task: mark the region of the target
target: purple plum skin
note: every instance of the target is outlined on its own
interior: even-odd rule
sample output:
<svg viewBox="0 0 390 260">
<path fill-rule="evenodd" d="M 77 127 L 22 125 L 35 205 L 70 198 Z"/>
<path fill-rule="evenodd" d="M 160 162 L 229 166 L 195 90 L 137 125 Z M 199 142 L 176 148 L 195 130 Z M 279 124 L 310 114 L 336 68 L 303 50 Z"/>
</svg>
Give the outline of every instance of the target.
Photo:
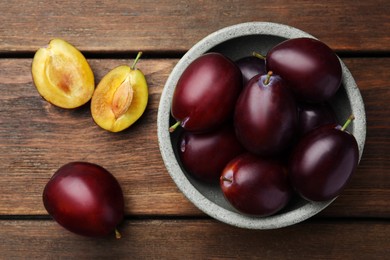
<svg viewBox="0 0 390 260">
<path fill-rule="evenodd" d="M 298 135 L 303 136 L 312 130 L 323 125 L 330 124 L 336 124 L 337 122 L 335 114 L 329 104 L 325 103 L 312 104 L 306 103 L 299 103 L 298 106 L 299 119 L 298 126 Z"/>
<path fill-rule="evenodd" d="M 284 208 L 290 200 L 292 193 L 285 167 L 275 161 L 261 158 L 249 153 L 245 153 L 233 159 L 225 168 L 220 180 L 220 185 L 225 197 L 231 204 L 235 208 L 239 211 L 245 214 L 265 217 L 274 214 Z"/>
<path fill-rule="evenodd" d="M 243 90 L 236 104 L 234 115 L 234 122 L 237 138 L 247 150 L 255 154 L 263 156 L 272 157 L 282 154 L 290 145 L 296 133 L 298 123 L 298 119 L 296 102 L 291 92 L 282 78 L 276 75 L 272 75 L 267 86 L 264 83 L 268 75 L 258 75 L 251 79 L 248 84 Z"/>
<path fill-rule="evenodd" d="M 263 74 L 266 73 L 265 66 L 265 59 L 263 59 L 253 56 L 246 56 L 236 61 L 236 63 L 240 70 L 242 74 L 243 82 L 243 86 L 245 87 L 249 81 L 250 79 L 259 74 Z"/>
<path fill-rule="evenodd" d="M 220 126 L 230 118 L 236 101 L 242 88 L 242 76 L 240 71 L 235 63 L 225 56 L 219 53 L 206 53 L 193 61 L 184 71 L 179 79 L 172 98 L 171 111 L 172 117 L 179 121 L 185 130 L 193 132 L 203 132 L 211 130 Z"/>
<path fill-rule="evenodd" d="M 290 158 L 289 167 L 289 174 L 292 185 L 299 194 L 304 198 L 310 201 L 327 201 L 336 198 L 344 188 L 353 174 L 357 166 L 359 158 L 358 146 L 356 140 L 353 135 L 345 131 L 341 131 L 339 126 L 331 124 L 322 126 L 310 132 L 301 139 L 295 148 Z"/>
<path fill-rule="evenodd" d="M 113 234 L 118 224 L 123 220 L 124 214 L 124 199 L 122 190 L 116 178 L 104 168 L 98 165 L 86 162 L 71 162 L 59 168 L 46 185 L 43 194 L 43 202 L 45 207 L 48 212 L 61 226 L 74 233 L 85 236 L 94 237 L 99 237 Z"/>
<path fill-rule="evenodd" d="M 336 54 L 325 44 L 321 41 L 309 38 L 297 38 L 284 41 L 274 47 L 267 53 L 266 64 L 267 71 L 271 71 L 279 75 L 287 81 L 299 100 L 313 103 L 326 101 L 333 97 L 340 87 L 342 79 L 342 71 L 341 64 Z"/>
<path fill-rule="evenodd" d="M 184 131 L 179 140 L 179 154 L 180 160 L 186 171 L 194 177 L 206 183 L 218 183 L 220 177 L 224 168 L 228 162 L 240 154 L 244 152 L 244 149 L 235 136 L 234 128 L 229 123 L 227 125 L 206 133 L 195 133 Z"/>
</svg>

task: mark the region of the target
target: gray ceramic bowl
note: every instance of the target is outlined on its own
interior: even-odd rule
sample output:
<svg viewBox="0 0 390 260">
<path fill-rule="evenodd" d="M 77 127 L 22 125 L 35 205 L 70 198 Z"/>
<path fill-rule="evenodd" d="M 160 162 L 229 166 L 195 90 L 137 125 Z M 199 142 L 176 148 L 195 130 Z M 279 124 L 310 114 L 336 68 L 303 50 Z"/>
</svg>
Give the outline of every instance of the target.
<svg viewBox="0 0 390 260">
<path fill-rule="evenodd" d="M 194 179 L 183 170 L 176 156 L 176 144 L 178 135 L 168 133 L 169 126 L 174 122 L 170 114 L 172 96 L 178 80 L 185 69 L 192 61 L 204 53 L 214 51 L 222 53 L 234 60 L 247 56 L 254 50 L 265 55 L 268 50 L 278 43 L 286 39 L 302 37 L 314 37 L 305 32 L 289 26 L 279 24 L 263 22 L 250 22 L 236 25 L 219 30 L 207 36 L 192 47 L 177 64 L 170 75 L 163 90 L 158 111 L 158 139 L 163 160 L 170 175 L 182 193 L 198 208 L 210 216 L 225 223 L 244 228 L 255 229 L 271 229 L 285 227 L 305 220 L 319 212 L 329 205 L 333 201 L 321 202 L 309 202 L 299 198 L 294 200 L 283 210 L 274 215 L 267 217 L 253 217 L 241 214 L 234 209 L 225 199 L 219 187 L 206 185 Z M 341 61 L 343 72 L 343 86 L 331 101 L 331 105 L 336 112 L 339 122 L 344 122 L 352 112 L 356 118 L 348 129 L 356 138 L 359 146 L 360 160 L 364 146 L 366 133 L 366 119 L 363 101 L 358 88 L 352 76 L 346 66 Z"/>
</svg>

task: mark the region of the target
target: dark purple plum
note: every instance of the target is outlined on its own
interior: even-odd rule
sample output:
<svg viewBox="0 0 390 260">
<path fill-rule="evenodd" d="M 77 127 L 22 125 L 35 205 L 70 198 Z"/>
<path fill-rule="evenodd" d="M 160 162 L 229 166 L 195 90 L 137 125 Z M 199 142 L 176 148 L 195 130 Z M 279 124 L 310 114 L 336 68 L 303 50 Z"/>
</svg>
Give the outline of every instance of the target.
<svg viewBox="0 0 390 260">
<path fill-rule="evenodd" d="M 292 185 L 299 194 L 304 198 L 310 201 L 325 201 L 330 200 L 338 196 L 347 184 L 357 166 L 359 157 L 358 145 L 354 136 L 347 132 L 345 128 L 351 120 L 350 118 L 343 127 L 333 124 L 325 125 L 315 129 L 302 138 L 295 148 L 291 156 L 289 166 L 289 174 Z"/>
<path fill-rule="evenodd" d="M 252 56 L 248 56 L 241 58 L 235 62 L 241 71 L 243 80 L 243 86 L 245 87 L 247 83 L 248 83 L 250 79 L 259 74 L 263 74 L 266 73 L 265 66 L 265 60 L 264 58 L 260 58 L 253 55 Z"/>
<path fill-rule="evenodd" d="M 289 201 L 292 194 L 290 185 L 288 179 L 286 168 L 282 165 L 274 161 L 263 159 L 248 153 L 245 153 L 233 159 L 224 169 L 220 179 L 220 185 L 225 197 L 235 209 L 243 213 L 251 215 L 264 216 L 268 216 L 273 214 L 284 208 Z"/>
<path fill-rule="evenodd" d="M 92 237 L 98 237 L 116 233 L 117 238 L 119 234 L 116 229 L 117 225 L 123 220 L 124 214 L 124 199 L 122 190 L 116 178 L 104 168 L 95 164 L 84 162 L 71 162 L 59 168 L 46 185 L 43 194 L 43 200 L 44 206 L 50 215 L 62 226 L 68 230 L 77 234 Z"/>
<path fill-rule="evenodd" d="M 319 40 L 308 38 L 296 38 L 284 41 L 274 47 L 267 53 L 266 62 L 266 67 L 267 71 L 272 71 L 286 80 L 298 98 L 303 101 L 310 102 L 322 102 L 327 100 L 332 97 L 336 93 L 340 86 L 342 78 L 342 70 L 340 62 L 336 54 L 325 44 Z"/>
<path fill-rule="evenodd" d="M 179 154 L 180 160 L 187 172 L 196 178 L 207 183 L 218 183 L 220 177 L 223 170 L 227 163 L 235 157 L 244 152 L 244 149 L 237 139 L 233 128 L 230 124 L 212 131 L 204 133 L 195 133 L 184 131 L 179 140 Z"/>
<path fill-rule="evenodd" d="M 280 76 L 268 74 L 262 75 L 258 75 L 251 79 L 241 93 L 236 105 L 234 116 L 234 122 L 237 138 L 247 150 L 258 155 L 267 156 L 273 156 L 280 155 L 291 143 L 296 133 L 298 120 L 297 108 L 295 100 L 285 81 Z"/>
<path fill-rule="evenodd" d="M 299 136 L 303 136 L 310 131 L 320 126 L 328 124 L 336 124 L 337 122 L 335 114 L 329 104 L 325 103 L 312 104 L 306 103 L 298 103 L 298 114 L 299 112 L 298 119 L 299 117 L 298 130 Z"/>
<path fill-rule="evenodd" d="M 180 124 L 185 130 L 193 132 L 202 132 L 210 130 L 223 124 L 231 115 L 236 101 L 242 88 L 242 75 L 237 65 L 228 58 L 219 53 L 207 53 L 194 60 L 184 71 L 179 79 L 173 95 L 171 107 L 171 113 L 173 117 L 178 122 L 169 130 L 172 131 Z"/>
</svg>

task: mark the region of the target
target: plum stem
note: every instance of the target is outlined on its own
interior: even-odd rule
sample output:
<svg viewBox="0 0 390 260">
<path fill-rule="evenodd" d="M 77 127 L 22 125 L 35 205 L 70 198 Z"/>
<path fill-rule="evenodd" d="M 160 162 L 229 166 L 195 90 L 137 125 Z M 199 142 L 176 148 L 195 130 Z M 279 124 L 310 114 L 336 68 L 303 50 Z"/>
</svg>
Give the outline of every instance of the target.
<svg viewBox="0 0 390 260">
<path fill-rule="evenodd" d="M 252 53 L 253 56 L 259 58 L 263 60 L 266 60 L 266 56 L 263 55 L 254 51 Z"/>
<path fill-rule="evenodd" d="M 121 239 L 121 237 L 122 237 L 120 232 L 116 229 L 115 230 L 115 235 L 116 239 Z"/>
<path fill-rule="evenodd" d="M 139 51 L 131 67 L 132 70 L 134 70 L 136 65 L 143 53 L 143 52 L 140 51 L 140 53 Z"/>
<path fill-rule="evenodd" d="M 226 176 L 221 176 L 222 181 L 226 181 L 230 183 L 234 182 L 230 179 L 225 177 Z"/>
<path fill-rule="evenodd" d="M 270 79 L 273 73 L 274 72 L 270 71 L 267 73 L 267 76 L 264 82 L 264 85 L 268 85 L 270 81 Z"/>
<path fill-rule="evenodd" d="M 181 121 L 177 121 L 176 123 L 169 128 L 169 132 L 172 133 L 176 130 L 176 129 L 181 123 Z"/>
<path fill-rule="evenodd" d="M 355 118 L 353 114 L 352 113 L 344 124 L 341 129 L 341 131 L 345 131 L 345 130 Z"/>
</svg>

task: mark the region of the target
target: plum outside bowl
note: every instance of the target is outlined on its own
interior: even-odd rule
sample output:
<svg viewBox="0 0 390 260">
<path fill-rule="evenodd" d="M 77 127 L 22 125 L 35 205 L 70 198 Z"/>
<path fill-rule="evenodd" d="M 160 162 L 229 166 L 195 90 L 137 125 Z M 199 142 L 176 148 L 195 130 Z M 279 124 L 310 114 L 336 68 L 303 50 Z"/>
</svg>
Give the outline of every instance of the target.
<svg viewBox="0 0 390 260">
<path fill-rule="evenodd" d="M 163 160 L 169 174 L 181 192 L 199 209 L 210 216 L 222 222 L 238 227 L 252 229 L 275 229 L 299 223 L 315 215 L 332 203 L 334 199 L 326 202 L 311 202 L 298 198 L 293 199 L 286 208 L 271 216 L 265 217 L 259 217 L 244 215 L 233 208 L 225 199 L 218 185 L 214 186 L 202 183 L 189 175 L 183 168 L 178 160 L 177 151 L 178 131 L 170 134 L 169 127 L 175 122 L 171 115 L 171 100 L 178 80 L 187 66 L 198 57 L 207 52 L 219 52 L 234 60 L 250 55 L 254 51 L 265 54 L 275 45 L 287 39 L 302 37 L 316 38 L 311 35 L 298 29 L 285 25 L 266 22 L 250 22 L 235 25 L 221 29 L 207 36 L 194 45 L 180 60 L 174 68 L 167 80 L 161 96 L 158 112 L 157 121 L 159 146 Z M 354 135 L 358 143 L 360 161 L 365 143 L 366 133 L 366 119 L 364 105 L 360 92 L 351 74 L 345 65 L 341 60 L 342 70 L 342 86 L 329 103 L 336 113 L 338 122 L 344 122 L 350 114 L 354 114 L 355 119 L 348 130 Z"/>
</svg>

